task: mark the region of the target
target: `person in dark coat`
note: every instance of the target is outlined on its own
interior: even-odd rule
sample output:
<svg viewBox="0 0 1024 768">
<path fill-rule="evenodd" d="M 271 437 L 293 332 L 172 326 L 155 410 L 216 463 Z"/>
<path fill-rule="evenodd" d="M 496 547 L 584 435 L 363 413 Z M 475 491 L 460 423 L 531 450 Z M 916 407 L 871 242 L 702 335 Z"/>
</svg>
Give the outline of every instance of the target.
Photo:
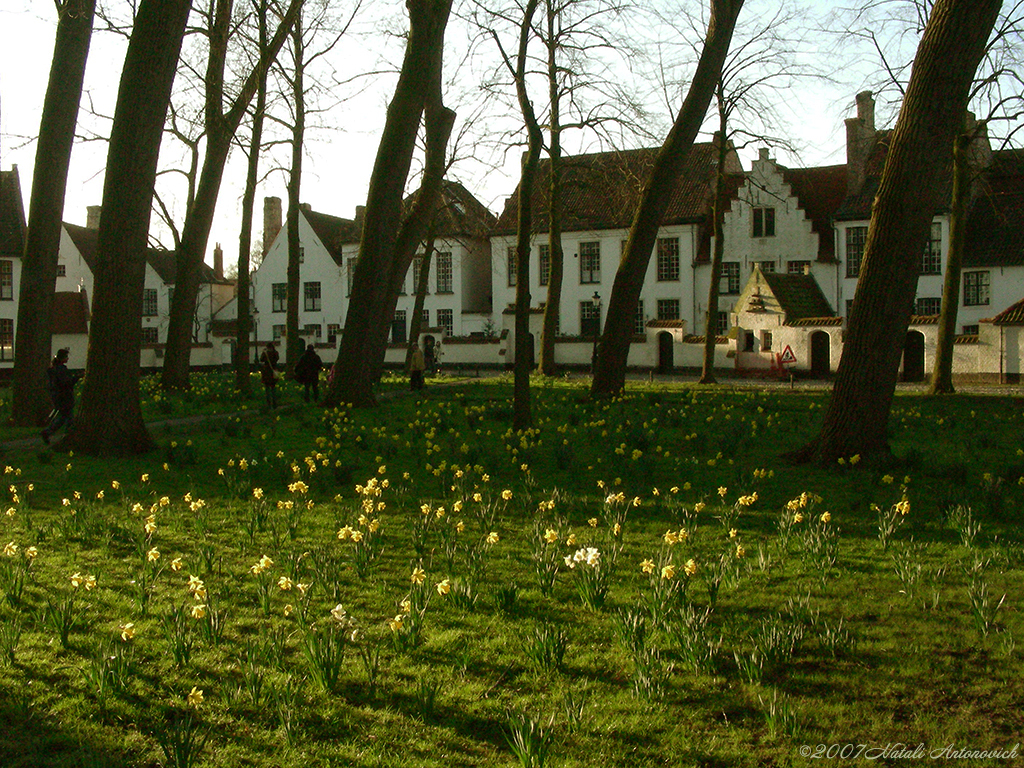
<svg viewBox="0 0 1024 768">
<path fill-rule="evenodd" d="M 310 343 L 298 361 L 295 368 L 295 380 L 304 385 L 304 401 L 309 403 L 311 391 L 314 403 L 319 401 L 319 376 L 323 366 L 322 360 L 315 350 L 314 344 Z"/>
<path fill-rule="evenodd" d="M 424 372 L 426 365 L 424 355 L 417 342 L 413 344 L 413 348 L 409 362 L 410 384 L 411 389 L 415 391 L 424 389 Z"/>
<path fill-rule="evenodd" d="M 274 342 L 269 342 L 260 357 L 260 372 L 261 380 L 264 386 L 268 408 L 273 409 L 277 407 L 277 398 L 276 387 L 278 375 L 278 369 L 279 355 Z"/>
<path fill-rule="evenodd" d="M 63 427 L 69 430 L 73 423 L 74 397 L 74 388 L 81 376 L 71 374 L 67 367 L 70 352 L 66 347 L 58 351 L 47 371 L 48 389 L 54 409 L 50 416 L 49 422 L 40 435 L 45 443 L 49 445 L 50 437 Z"/>
</svg>

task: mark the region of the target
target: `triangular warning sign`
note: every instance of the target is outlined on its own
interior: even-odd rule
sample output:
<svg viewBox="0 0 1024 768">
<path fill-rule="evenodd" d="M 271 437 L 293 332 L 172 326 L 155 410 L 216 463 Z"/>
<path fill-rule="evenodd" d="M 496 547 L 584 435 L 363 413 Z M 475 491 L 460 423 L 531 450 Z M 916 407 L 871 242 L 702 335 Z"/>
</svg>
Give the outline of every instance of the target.
<svg viewBox="0 0 1024 768">
<path fill-rule="evenodd" d="M 789 364 L 796 363 L 797 359 L 795 355 L 792 350 L 790 345 L 787 345 L 784 350 L 779 361 L 784 364 Z"/>
</svg>

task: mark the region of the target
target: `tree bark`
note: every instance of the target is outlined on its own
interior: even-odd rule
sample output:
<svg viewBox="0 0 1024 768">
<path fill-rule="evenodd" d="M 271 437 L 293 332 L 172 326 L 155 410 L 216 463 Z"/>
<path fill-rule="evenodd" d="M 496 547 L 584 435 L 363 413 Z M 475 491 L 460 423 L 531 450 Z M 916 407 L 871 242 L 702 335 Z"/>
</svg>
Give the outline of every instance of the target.
<svg viewBox="0 0 1024 768">
<path fill-rule="evenodd" d="M 410 322 L 409 336 L 404 368 L 408 370 L 415 347 L 422 332 L 422 315 L 426 295 L 429 289 L 429 269 L 435 247 L 435 238 L 431 233 L 425 243 L 417 284 L 414 288 L 414 305 Z"/>
<path fill-rule="evenodd" d="M 287 216 L 288 237 L 287 288 L 285 358 L 287 370 L 291 373 L 305 348 L 299 334 L 299 312 L 301 291 L 300 274 L 301 244 L 299 228 L 300 196 L 303 145 L 305 130 L 304 58 L 301 11 L 295 21 L 292 31 L 294 66 L 293 78 L 290 82 L 295 113 L 291 139 L 291 166 L 287 191 L 289 204 Z"/>
<path fill-rule="evenodd" d="M 633 221 L 628 242 L 614 281 L 604 328 L 599 347 L 591 393 L 594 398 L 609 398 L 623 389 L 636 308 L 659 228 L 673 188 L 684 165 L 718 83 L 743 0 L 712 0 L 710 18 L 705 42 L 689 91 L 666 140 L 656 159 Z"/>
<path fill-rule="evenodd" d="M 157 165 L 163 127 L 191 0 L 141 0 L 126 54 L 111 131 L 103 196 L 103 211 L 98 234 L 91 328 L 80 416 L 63 443 L 66 447 L 85 454 L 111 456 L 137 454 L 149 450 L 153 444 L 142 419 L 139 392 L 142 300 L 146 265 L 145 257 Z"/>
<path fill-rule="evenodd" d="M 41 426 L 52 407 L 47 393 L 46 372 L 51 356 L 53 298 L 55 289 L 63 211 L 68 173 L 91 38 L 95 0 L 67 0 L 60 10 L 50 74 L 42 111 L 29 209 L 28 226 L 21 274 L 13 383 L 12 423 L 21 426 Z"/>
<path fill-rule="evenodd" d="M 889 451 L 887 426 L 917 283 L 918 264 L 939 200 L 937 191 L 950 166 L 953 141 L 962 124 L 972 81 L 1000 9 L 1001 0 L 936 0 L 927 23 L 894 132 L 874 205 L 848 331 L 832 394 L 819 437 L 792 458 L 816 461 L 828 467 L 840 457 L 886 455 Z"/>
<path fill-rule="evenodd" d="M 410 33 L 395 94 L 389 106 L 369 186 L 360 251 L 355 267 L 348 309 L 335 367 L 334 383 L 325 394 L 324 404 L 331 408 L 344 401 L 362 407 L 374 405 L 373 385 L 376 379 L 376 365 L 365 354 L 366 339 L 379 345 L 381 309 L 388 301 L 398 239 L 396 223 L 402 220 L 403 191 L 409 172 L 416 136 L 432 81 L 432 73 L 440 67 L 445 32 L 452 0 L 407 0 L 410 22 Z"/>
<path fill-rule="evenodd" d="M 952 380 L 953 351 L 960 293 L 962 263 L 966 236 L 967 210 L 970 193 L 968 155 L 972 137 L 964 132 L 956 136 L 953 145 L 953 165 L 952 198 L 949 242 L 936 344 L 936 353 L 929 395 L 950 394 L 955 392 Z"/>
<path fill-rule="evenodd" d="M 561 94 L 559 89 L 555 39 L 555 22 L 558 12 L 551 0 L 547 0 L 548 50 L 548 75 L 550 112 L 549 171 L 549 272 L 541 341 L 540 369 L 543 374 L 549 376 L 557 376 L 558 369 L 555 357 L 556 342 L 560 313 L 560 303 L 563 279 L 564 257 L 562 246 L 562 204 L 561 200 L 562 182 L 560 105 Z"/>
<path fill-rule="evenodd" d="M 261 52 L 259 62 L 249 74 L 227 112 L 223 112 L 223 83 L 231 5 L 230 0 L 217 0 L 218 7 L 210 41 L 210 54 L 206 78 L 206 152 L 194 201 L 187 212 L 176 257 L 176 279 L 168 326 L 168 333 L 161 384 L 166 389 L 183 389 L 188 387 L 194 322 L 200 279 L 200 270 L 208 243 L 224 168 L 235 133 L 258 87 L 260 77 L 280 51 L 301 8 L 302 0 L 292 0 L 267 48 Z"/>
<path fill-rule="evenodd" d="M 702 373 L 698 383 L 706 385 L 717 383 L 714 375 L 715 353 L 717 338 L 717 319 L 719 304 L 719 295 L 724 249 L 724 232 L 723 221 L 725 208 L 728 203 L 725 170 L 725 164 L 728 151 L 727 132 L 727 116 L 724 104 L 724 87 L 720 80 L 718 86 L 719 118 L 719 133 L 715 197 L 713 212 L 713 220 L 715 244 L 712 254 L 709 289 L 705 322 L 705 334 Z"/>
</svg>

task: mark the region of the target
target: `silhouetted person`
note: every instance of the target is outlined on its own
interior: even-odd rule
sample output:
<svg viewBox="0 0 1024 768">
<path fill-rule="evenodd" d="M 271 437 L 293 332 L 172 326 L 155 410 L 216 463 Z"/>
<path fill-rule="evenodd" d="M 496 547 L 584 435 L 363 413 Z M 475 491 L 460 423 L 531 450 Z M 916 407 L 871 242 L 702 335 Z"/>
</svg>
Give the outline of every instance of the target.
<svg viewBox="0 0 1024 768">
<path fill-rule="evenodd" d="M 311 391 L 314 403 L 319 400 L 319 377 L 323 364 L 322 360 L 315 350 L 314 345 L 310 343 L 298 361 L 295 368 L 295 380 L 304 385 L 304 401 L 309 403 Z"/>
<path fill-rule="evenodd" d="M 66 348 L 62 348 L 57 353 L 47 371 L 48 389 L 54 409 L 50 416 L 48 424 L 40 434 L 45 444 L 49 444 L 50 437 L 63 427 L 69 430 L 73 423 L 74 397 L 74 389 L 75 385 L 81 377 L 70 373 L 67 367 L 70 351 Z"/>
</svg>

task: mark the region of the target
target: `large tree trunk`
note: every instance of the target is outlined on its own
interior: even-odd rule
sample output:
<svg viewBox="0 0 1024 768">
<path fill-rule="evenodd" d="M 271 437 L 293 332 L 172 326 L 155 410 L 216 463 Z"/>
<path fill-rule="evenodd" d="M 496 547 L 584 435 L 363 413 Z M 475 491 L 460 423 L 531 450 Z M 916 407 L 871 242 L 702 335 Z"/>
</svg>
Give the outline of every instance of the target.
<svg viewBox="0 0 1024 768">
<path fill-rule="evenodd" d="M 615 277 L 603 333 L 601 338 L 592 388 L 592 397 L 609 398 L 623 389 L 637 304 L 661 222 L 673 189 L 684 166 L 719 80 L 743 0 L 712 0 L 707 36 L 689 91 L 671 130 L 656 159 L 633 221 L 627 245 Z"/>
<path fill-rule="evenodd" d="M 12 423 L 21 426 L 40 426 L 52 408 L 47 392 L 46 373 L 51 351 L 51 316 L 56 279 L 60 238 L 68 172 L 91 37 L 96 0 L 68 0 L 61 8 L 50 74 L 42 111 L 29 209 L 28 228 L 21 274 L 13 384 Z"/>
<path fill-rule="evenodd" d="M 422 331 L 422 316 L 425 298 L 429 288 L 429 270 L 432 257 L 435 247 L 435 239 L 431 233 L 426 240 L 417 282 L 414 288 L 414 305 L 410 321 L 409 336 L 405 360 L 404 369 L 408 371 L 414 349 L 417 344 Z"/>
<path fill-rule="evenodd" d="M 961 272 L 966 234 L 967 212 L 971 184 L 969 178 L 968 155 L 972 139 L 970 135 L 963 133 L 956 136 L 953 146 L 953 173 L 949 244 L 937 336 L 935 360 L 929 394 L 954 394 L 952 379 L 953 352 L 961 281 Z"/>
<path fill-rule="evenodd" d="M 889 452 L 887 426 L 917 283 L 918 263 L 939 201 L 938 192 L 949 169 L 954 138 L 962 125 L 969 89 L 1000 8 L 1001 0 L 936 0 L 914 62 L 911 78 L 894 132 L 874 205 L 848 331 L 832 394 L 819 437 L 794 458 L 818 461 L 828 467 L 841 457 L 883 455 Z"/>
<path fill-rule="evenodd" d="M 301 249 L 299 226 L 300 198 L 303 147 L 305 127 L 304 58 L 301 15 L 296 19 L 292 32 L 294 70 L 291 85 L 294 113 L 291 141 L 291 166 L 288 185 L 288 196 L 289 206 L 287 216 L 288 237 L 287 290 L 285 356 L 288 371 L 292 373 L 304 348 L 299 332 Z"/>
<path fill-rule="evenodd" d="M 91 328 L 80 416 L 64 442 L 66 447 L 90 455 L 128 455 L 144 452 L 153 446 L 142 418 L 139 394 L 141 323 L 146 249 L 160 143 L 191 0 L 141 0 L 126 54 L 110 137 L 102 202 L 104 211 L 98 233 Z"/>
<path fill-rule="evenodd" d="M 555 22 L 558 12 L 552 2 L 548 0 L 547 5 L 548 45 L 548 75 L 550 110 L 549 179 L 549 274 L 541 340 L 540 369 L 543 374 L 549 376 L 557 375 L 558 370 L 555 357 L 556 339 L 558 331 L 564 262 L 562 245 L 561 198 L 562 167 L 561 158 L 560 94 L 556 56 L 555 35 Z"/>
<path fill-rule="evenodd" d="M 208 243 L 224 168 L 234 135 L 258 87 L 261 74 L 277 56 L 301 8 L 302 0 L 292 0 L 268 47 L 261 52 L 259 62 L 249 74 L 227 112 L 223 112 L 223 83 L 231 10 L 231 0 L 217 0 L 217 11 L 210 35 L 210 51 L 206 79 L 206 152 L 194 201 L 187 213 L 176 257 L 176 283 L 170 312 L 165 358 L 161 381 L 163 388 L 180 389 L 188 387 L 194 322 L 201 275 L 200 270 Z"/>
<path fill-rule="evenodd" d="M 262 148 L 262 134 L 266 108 L 267 84 L 267 70 L 259 71 L 247 168 L 246 184 L 242 200 L 242 225 L 239 241 L 238 270 L 236 299 L 237 323 L 234 368 L 236 389 L 247 397 L 252 391 L 250 372 L 251 368 L 250 354 L 252 320 L 249 290 L 251 285 L 250 262 L 252 224 L 258 174 L 259 159 Z M 258 40 L 261 52 L 267 48 L 267 0 L 259 0 L 257 7 Z"/>
<path fill-rule="evenodd" d="M 381 311 L 388 301 L 398 238 L 396 222 L 401 221 L 403 195 L 420 122 L 435 71 L 440 67 L 445 32 L 452 0 L 408 0 L 410 32 L 398 83 L 387 116 L 370 181 L 359 257 L 356 264 L 348 309 L 335 367 L 334 381 L 323 401 L 328 408 L 345 401 L 361 407 L 375 404 L 372 387 L 376 379 L 377 365 L 365 353 L 366 340 L 379 345 Z"/>
<path fill-rule="evenodd" d="M 698 384 L 716 384 L 714 372 L 715 354 L 717 338 L 717 318 L 719 306 L 719 296 L 724 248 L 724 230 L 723 223 L 725 206 L 728 204 L 727 195 L 725 163 L 728 151 L 727 132 L 727 118 L 724 103 L 723 83 L 718 83 L 719 119 L 717 169 L 713 220 L 715 244 L 712 255 L 705 327 L 702 374 Z"/>
</svg>

